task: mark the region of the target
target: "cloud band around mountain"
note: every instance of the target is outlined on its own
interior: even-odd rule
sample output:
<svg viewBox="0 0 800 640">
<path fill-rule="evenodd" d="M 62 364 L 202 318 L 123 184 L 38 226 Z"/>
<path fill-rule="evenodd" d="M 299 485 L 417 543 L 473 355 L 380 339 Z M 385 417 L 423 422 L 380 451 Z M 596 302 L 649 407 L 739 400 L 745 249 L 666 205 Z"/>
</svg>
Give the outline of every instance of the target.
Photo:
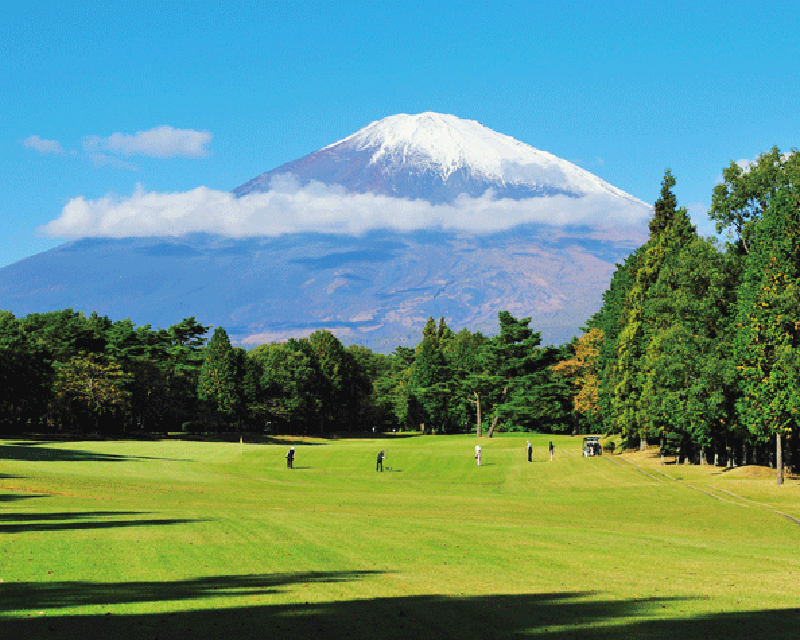
<svg viewBox="0 0 800 640">
<path fill-rule="evenodd" d="M 523 224 L 535 223 L 556 227 L 581 226 L 590 227 L 607 240 L 634 240 L 646 231 L 652 209 L 639 201 L 629 201 L 610 195 L 592 195 L 581 198 L 562 196 L 540 197 L 523 200 L 496 199 L 490 191 L 478 198 L 461 196 L 452 204 L 431 204 L 423 200 L 410 200 L 371 194 L 347 193 L 343 188 L 314 182 L 301 186 L 293 176 L 283 175 L 273 180 L 271 191 L 238 197 L 229 192 L 200 187 L 187 192 L 173 193 L 145 192 L 140 186 L 128 197 L 107 196 L 93 201 L 80 196 L 69 201 L 58 218 L 39 229 L 47 235 L 62 238 L 177 236 L 193 233 L 210 233 L 235 237 L 280 235 L 285 233 L 314 232 L 341 234 L 359 234 L 378 229 L 401 231 L 432 229 L 478 232 L 499 232 Z"/>
</svg>

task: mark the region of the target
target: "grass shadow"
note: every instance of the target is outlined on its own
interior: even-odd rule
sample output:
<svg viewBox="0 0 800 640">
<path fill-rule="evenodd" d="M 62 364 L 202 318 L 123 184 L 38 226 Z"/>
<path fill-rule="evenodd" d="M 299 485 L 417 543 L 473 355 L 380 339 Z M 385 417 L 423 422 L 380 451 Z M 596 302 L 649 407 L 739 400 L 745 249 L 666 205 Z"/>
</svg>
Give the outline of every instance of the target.
<svg viewBox="0 0 800 640">
<path fill-rule="evenodd" d="M 76 462 L 112 462 L 138 460 L 152 460 L 191 461 L 179 459 L 111 454 L 71 449 L 59 449 L 46 446 L 44 442 L 38 441 L 31 441 L 27 442 L 15 442 L 11 444 L 0 445 L 0 460 L 9 460 L 30 462 L 35 461 Z"/>
<path fill-rule="evenodd" d="M 23 513 L 7 513 L 0 515 L 0 534 L 15 534 L 27 532 L 42 532 L 103 529 L 126 527 L 158 526 L 193 523 L 207 521 L 203 519 L 128 519 L 120 520 L 111 518 L 141 515 L 148 515 L 141 512 L 101 512 L 62 512 L 33 514 Z"/>
<path fill-rule="evenodd" d="M 0 610 L 55 608 L 100 605 L 119 605 L 135 603 L 192 600 L 223 596 L 244 597 L 273 594 L 297 584 L 342 582 L 358 580 L 372 575 L 386 573 L 377 571 L 339 571 L 335 572 L 307 572 L 205 577 L 171 582 L 132 582 L 110 583 L 80 582 L 10 583 L 0 584 Z"/>
<path fill-rule="evenodd" d="M 47 496 L 36 494 L 27 495 L 13 494 L 0 494 L 0 502 L 10 502 L 39 497 L 45 497 Z"/>
<path fill-rule="evenodd" d="M 307 602 L 299 598 L 294 602 L 270 605 L 254 603 L 262 597 L 308 582 L 340 582 L 368 578 L 370 572 L 339 572 L 213 577 L 179 582 L 102 584 L 86 583 L 46 583 L 31 585 L 0 585 L 0 595 L 16 589 L 16 597 L 0 597 L 4 610 L 15 610 L 22 602 L 31 617 L 5 617 L 0 633 L 1 637 L 58 639 L 87 636 L 125 640 L 129 638 L 160 638 L 201 640 L 215 638 L 253 639 L 286 637 L 361 640 L 450 639 L 455 640 L 500 639 L 539 635 L 558 640 L 618 640 L 625 637 L 652 640 L 741 640 L 755 638 L 796 640 L 800 609 L 748 611 L 687 616 L 680 608 L 684 598 L 609 600 L 592 593 L 578 592 L 460 597 L 432 595 Z M 223 595 L 232 597 L 230 608 L 211 607 L 174 611 L 167 605 L 157 613 L 106 613 L 59 616 L 58 607 L 82 605 L 112 605 L 139 602 L 186 600 Z"/>
</svg>

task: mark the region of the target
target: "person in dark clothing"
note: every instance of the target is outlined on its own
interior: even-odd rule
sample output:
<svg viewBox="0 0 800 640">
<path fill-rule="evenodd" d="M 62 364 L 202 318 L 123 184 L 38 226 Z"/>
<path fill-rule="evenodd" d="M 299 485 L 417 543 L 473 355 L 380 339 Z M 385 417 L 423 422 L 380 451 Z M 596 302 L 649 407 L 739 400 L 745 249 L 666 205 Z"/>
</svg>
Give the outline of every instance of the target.
<svg viewBox="0 0 800 640">
<path fill-rule="evenodd" d="M 378 455 L 377 460 L 376 471 L 381 470 L 379 471 L 383 472 L 383 460 L 386 456 L 385 455 L 385 451 L 381 450 Z"/>
<path fill-rule="evenodd" d="M 552 441 L 549 442 L 549 447 L 550 461 L 553 461 L 554 450 L 554 446 Z"/>
<path fill-rule="evenodd" d="M 532 445 L 530 441 L 528 441 L 527 444 L 527 450 L 528 462 L 532 462 Z"/>
<path fill-rule="evenodd" d="M 291 447 L 286 456 L 287 462 L 287 468 L 292 469 L 293 467 L 293 463 L 295 455 L 295 448 Z"/>
</svg>

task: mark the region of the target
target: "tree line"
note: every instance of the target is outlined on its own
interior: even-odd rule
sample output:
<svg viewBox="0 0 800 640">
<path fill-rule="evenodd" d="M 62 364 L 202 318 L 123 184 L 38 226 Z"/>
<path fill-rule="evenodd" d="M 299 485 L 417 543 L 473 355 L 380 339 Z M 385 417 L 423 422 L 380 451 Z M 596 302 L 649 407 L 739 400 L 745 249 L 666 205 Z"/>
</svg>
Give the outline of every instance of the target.
<svg viewBox="0 0 800 640">
<path fill-rule="evenodd" d="M 508 311 L 499 312 L 499 334 L 492 338 L 463 329 L 456 333 L 442 320 L 428 320 L 417 348 L 399 347 L 391 354 L 376 353 L 361 345 L 344 346 L 333 333 L 319 329 L 308 337 L 263 345 L 249 351 L 233 346 L 224 327 L 216 327 L 209 339 L 209 328 L 192 317 L 166 329 L 134 326 L 130 320 L 115 321 L 95 313 L 90 316 L 70 309 L 16 318 L 10 311 L 0 311 L 0 428 L 7 434 L 29 431 L 77 433 L 127 434 L 182 430 L 188 432 L 255 431 L 294 434 L 420 429 L 431 434 L 503 429 L 556 431 L 571 428 L 571 388 L 564 377 L 550 370 L 564 355 L 566 348 L 540 347 L 540 334 L 529 328 L 530 318 L 516 319 Z"/>
<path fill-rule="evenodd" d="M 416 348 L 400 347 L 387 356 L 356 344 L 346 347 L 329 331 L 315 331 L 309 337 L 262 345 L 250 351 L 232 346 L 224 328 L 218 326 L 207 340 L 208 328 L 191 317 L 165 330 L 67 310 L 15 318 L 11 312 L 0 312 L 0 420 L 8 433 L 31 424 L 41 429 L 113 432 L 139 430 L 262 430 L 291 434 L 406 429 L 443 433 L 476 432 L 491 435 L 496 429 L 618 434 L 627 446 L 645 446 L 653 440 L 685 461 L 733 465 L 754 462 L 772 464 L 781 475 L 786 458 L 799 465 L 800 364 L 800 154 L 770 150 L 746 168 L 732 162 L 713 191 L 710 215 L 726 242 L 700 236 L 674 194 L 675 178 L 666 170 L 646 241 L 617 267 L 598 312 L 587 320 L 583 335 L 560 347 L 541 346 L 541 335 L 529 327 L 531 318 L 516 319 L 507 311 L 498 312 L 498 333 L 491 338 L 464 328 L 455 333 L 444 320 L 429 319 Z"/>
<path fill-rule="evenodd" d="M 585 334 L 575 342 L 575 357 L 560 365 L 575 374 L 574 409 L 597 421 L 598 429 L 642 446 L 655 438 L 663 449 L 672 445 L 682 461 L 735 465 L 757 461 L 775 466 L 780 484 L 786 456 L 798 465 L 798 430 L 800 358 L 800 153 L 783 154 L 775 147 L 746 168 L 732 162 L 713 191 L 710 215 L 719 233 L 728 232 L 725 243 L 700 236 L 672 191 L 677 181 L 667 170 L 649 227 L 649 239 L 618 266 L 598 312 L 588 320 Z"/>
</svg>

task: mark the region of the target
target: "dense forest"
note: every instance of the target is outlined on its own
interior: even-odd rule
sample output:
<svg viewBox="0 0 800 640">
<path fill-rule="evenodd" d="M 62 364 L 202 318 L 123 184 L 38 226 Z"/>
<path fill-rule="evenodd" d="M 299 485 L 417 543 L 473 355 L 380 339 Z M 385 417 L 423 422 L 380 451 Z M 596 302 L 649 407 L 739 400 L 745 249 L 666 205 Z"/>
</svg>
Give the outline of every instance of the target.
<svg viewBox="0 0 800 640">
<path fill-rule="evenodd" d="M 190 317 L 167 329 L 133 326 L 129 320 L 115 321 L 94 314 L 88 317 L 71 309 L 17 319 L 8 311 L 0 312 L 0 403 L 3 428 L 9 434 L 29 429 L 47 431 L 115 433 L 174 431 L 263 431 L 295 434 L 416 429 L 440 433 L 466 432 L 476 428 L 476 416 L 481 415 L 487 428 L 561 430 L 571 427 L 571 389 L 564 377 L 551 369 L 569 349 L 539 348 L 540 335 L 527 328 L 531 318 L 517 320 L 506 311 L 499 313 L 500 333 L 491 339 L 464 329 L 455 334 L 441 318 L 438 324 L 430 318 L 417 349 L 399 347 L 390 355 L 375 353 L 360 345 L 345 347 L 331 331 L 315 331 L 309 337 L 262 345 L 248 352 L 232 345 L 224 328 L 216 327 L 209 340 L 209 329 Z"/>
<path fill-rule="evenodd" d="M 417 348 L 398 347 L 391 355 L 375 353 L 360 345 L 344 346 L 332 332 L 316 331 L 306 338 L 262 345 L 248 352 L 232 345 L 223 327 L 211 331 L 192 317 L 164 330 L 67 310 L 16 318 L 10 311 L 0 312 L 0 422 L 5 433 L 32 431 L 120 433 L 182 430 L 188 432 L 243 431 L 300 434 L 413 429 L 433 433 L 492 433 L 496 430 L 618 434 L 627 447 L 659 442 L 663 451 L 674 450 L 681 460 L 731 465 L 762 461 L 782 470 L 787 456 L 797 465 L 800 364 L 800 153 L 783 154 L 775 147 L 745 169 L 732 162 L 713 191 L 710 215 L 726 242 L 700 236 L 674 194 L 675 178 L 666 170 L 647 241 L 618 266 L 598 312 L 587 320 L 583 335 L 560 347 L 542 346 L 530 318 L 516 319 L 507 311 L 498 312 L 498 333 L 492 337 L 448 327 L 444 318 L 427 322 Z"/>
</svg>

